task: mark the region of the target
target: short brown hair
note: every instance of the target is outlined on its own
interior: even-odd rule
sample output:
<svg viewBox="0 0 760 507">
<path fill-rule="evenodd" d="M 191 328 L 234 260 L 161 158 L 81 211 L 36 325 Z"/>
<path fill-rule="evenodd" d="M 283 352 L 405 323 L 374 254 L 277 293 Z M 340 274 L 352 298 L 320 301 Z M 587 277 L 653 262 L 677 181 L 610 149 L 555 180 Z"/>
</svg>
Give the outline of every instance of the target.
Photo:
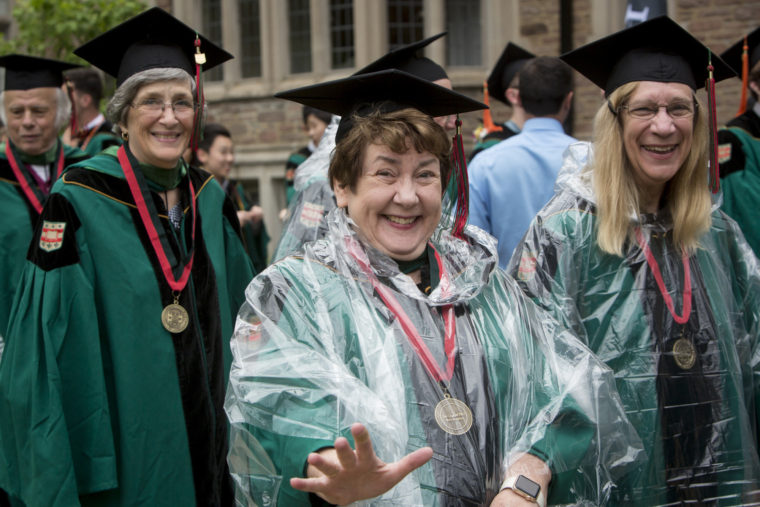
<svg viewBox="0 0 760 507">
<path fill-rule="evenodd" d="M 352 117 L 353 126 L 337 144 L 330 165 L 328 175 L 332 187 L 347 185 L 352 192 L 356 190 L 356 184 L 361 174 L 366 147 L 373 143 L 385 145 L 397 154 L 407 152 L 407 139 L 411 140 L 411 145 L 417 152 L 428 152 L 435 156 L 440 162 L 442 190 L 446 189 L 451 171 L 451 163 L 450 158 L 451 144 L 444 129 L 429 116 L 415 109 L 408 108 L 388 113 L 376 111 L 368 115 Z"/>
</svg>

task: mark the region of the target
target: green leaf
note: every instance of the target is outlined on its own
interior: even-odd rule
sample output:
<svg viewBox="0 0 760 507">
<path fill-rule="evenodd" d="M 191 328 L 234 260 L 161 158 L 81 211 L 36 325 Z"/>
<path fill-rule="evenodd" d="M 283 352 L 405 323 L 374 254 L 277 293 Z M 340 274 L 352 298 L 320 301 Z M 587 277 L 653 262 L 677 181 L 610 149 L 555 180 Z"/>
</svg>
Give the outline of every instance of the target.
<svg viewBox="0 0 760 507">
<path fill-rule="evenodd" d="M 71 52 L 79 45 L 146 9 L 146 2 L 141 0 L 16 0 L 12 13 L 19 33 L 11 40 L 0 39 L 0 54 L 15 52 L 63 60 L 81 64 L 83 62 Z"/>
</svg>

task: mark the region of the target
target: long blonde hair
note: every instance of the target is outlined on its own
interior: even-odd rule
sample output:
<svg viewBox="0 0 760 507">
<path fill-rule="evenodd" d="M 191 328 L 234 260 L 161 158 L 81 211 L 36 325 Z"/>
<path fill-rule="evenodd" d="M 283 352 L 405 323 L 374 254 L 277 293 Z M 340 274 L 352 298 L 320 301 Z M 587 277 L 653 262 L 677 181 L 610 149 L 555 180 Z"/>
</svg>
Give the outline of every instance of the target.
<svg viewBox="0 0 760 507">
<path fill-rule="evenodd" d="M 597 202 L 598 220 L 597 226 L 598 244 L 602 251 L 620 256 L 624 255 L 623 248 L 627 240 L 633 237 L 636 223 L 630 219 L 632 214 L 639 215 L 639 192 L 633 178 L 633 168 L 625 150 L 622 121 L 610 109 L 606 102 L 599 109 L 594 120 L 594 147 L 593 162 L 587 169 L 593 171 L 593 187 Z M 694 117 L 692 147 L 685 161 L 674 177 L 667 183 L 664 193 L 666 207 L 673 218 L 673 242 L 690 253 L 698 246 L 700 236 L 710 227 L 711 200 L 708 188 L 707 152 L 708 148 L 707 115 L 701 103 L 698 103 Z M 620 86 L 609 97 L 610 106 L 615 110 L 628 101 L 638 86 L 637 81 Z"/>
</svg>

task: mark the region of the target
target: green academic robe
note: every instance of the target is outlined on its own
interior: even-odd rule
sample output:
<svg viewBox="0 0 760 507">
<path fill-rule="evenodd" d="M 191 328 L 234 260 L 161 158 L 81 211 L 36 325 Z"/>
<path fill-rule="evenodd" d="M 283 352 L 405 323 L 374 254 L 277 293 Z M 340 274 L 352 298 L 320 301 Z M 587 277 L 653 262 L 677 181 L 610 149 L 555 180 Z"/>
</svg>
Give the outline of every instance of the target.
<svg viewBox="0 0 760 507">
<path fill-rule="evenodd" d="M 433 244 L 441 259 L 441 283 L 426 295 L 387 256 L 360 242 L 342 208 L 327 216 L 328 236 L 304 246 L 302 253 L 281 260 L 256 277 L 247 290 L 247 301 L 240 311 L 232 344 L 234 358 L 226 407 L 232 426 L 230 464 L 237 486 L 237 502 L 291 506 L 309 505 L 308 495 L 290 488 L 289 478 L 303 476 L 308 453 L 331 445 L 337 436 L 350 437 L 349 428 L 355 421 L 367 425 L 377 456 L 388 463 L 428 444 L 435 450 L 433 459 L 382 496 L 358 505 L 451 506 L 488 505 L 497 492 L 509 462 L 524 451 L 537 455 L 550 466 L 554 475 L 548 497 L 553 502 L 604 501 L 620 474 L 638 458 L 640 447 L 614 390 L 612 375 L 579 341 L 523 296 L 513 281 L 498 270 L 493 237 L 471 228 L 466 241 L 455 239 L 442 228 L 433 235 Z M 444 346 L 446 305 L 451 305 L 454 316 L 456 350 L 451 377 L 440 384 L 424 365 L 400 322 L 410 322 L 442 370 L 447 363 Z M 444 432 L 434 418 L 435 407 L 445 397 L 441 386 L 472 409 L 473 426 L 459 436 Z M 395 313 L 372 287 L 373 276 L 398 303 L 407 317 Z"/>
<path fill-rule="evenodd" d="M 267 231 L 263 220 L 256 224 L 249 223 L 242 226 L 242 237 L 244 242 L 245 248 L 249 255 L 255 272 L 261 272 L 267 265 L 268 254 L 267 249 L 270 238 Z M 238 211 L 248 211 L 253 205 L 253 203 L 247 194 L 242 183 L 234 180 L 229 180 L 226 189 L 227 194 L 230 198 Z"/>
<path fill-rule="evenodd" d="M 723 196 L 723 202 L 721 209 L 737 222 L 756 255 L 760 256 L 760 138 L 746 130 L 738 127 L 730 127 L 719 130 L 719 145 L 720 183 Z M 757 114 L 748 111 L 747 115 L 752 115 L 757 123 Z"/>
<path fill-rule="evenodd" d="M 39 220 L 12 313 L 4 359 L 0 365 L 0 455 L 0 486 L 28 505 L 204 505 L 230 505 L 231 483 L 226 464 L 228 426 L 222 406 L 231 354 L 228 343 L 246 283 L 253 274 L 240 239 L 235 211 L 219 185 L 205 172 L 191 168 L 179 184 L 185 209 L 178 232 L 170 225 L 159 193 L 151 192 L 160 220 L 178 257 L 189 248 L 192 228 L 188 178 L 196 191 L 196 221 L 193 265 L 188 284 L 176 297 L 189 314 L 190 322 L 183 332 L 171 333 L 162 326 L 162 309 L 176 299 L 164 277 L 113 149 L 69 168 L 55 186 Z"/>
<path fill-rule="evenodd" d="M 107 148 L 113 146 L 121 146 L 122 140 L 117 134 L 113 132 L 113 124 L 107 121 L 105 121 L 93 129 L 95 130 L 84 133 L 82 138 L 78 139 L 77 146 L 90 155 L 95 155 Z"/>
<path fill-rule="evenodd" d="M 672 505 L 687 501 L 712 505 L 719 496 L 719 505 L 743 505 L 758 501 L 760 473 L 756 435 L 760 369 L 760 267 L 735 222 L 718 210 L 713 211 L 711 229 L 701 238 L 699 248 L 685 259 L 672 243 L 672 224 L 666 213 L 636 218 L 646 249 L 635 238 L 627 245 L 624 258 L 602 252 L 597 245 L 597 219 L 595 201 L 588 173 L 576 173 L 586 160 L 582 155 L 579 165 L 559 175 L 562 188 L 535 218 L 507 268 L 529 295 L 579 336 L 615 372 L 617 387 L 629 418 L 643 441 L 649 459 L 619 484 L 610 505 Z M 661 290 L 646 255 L 649 250 L 665 288 Z M 684 303 L 687 285 L 691 287 L 690 312 Z M 672 299 L 672 312 L 668 308 L 663 292 Z"/>
<path fill-rule="evenodd" d="M 4 223 L 0 229 L 0 343 L 7 327 L 12 302 L 39 215 L 24 193 L 10 165 L 5 153 L 5 143 L 0 145 L 0 214 Z M 84 159 L 88 156 L 77 149 L 64 145 L 64 167 Z M 19 161 L 21 171 L 28 171 L 27 166 Z M 52 165 L 54 171 L 58 164 L 57 159 Z M 0 358 L 2 355 L 2 345 L 0 344 Z"/>
<path fill-rule="evenodd" d="M 312 147 L 305 146 L 290 154 L 286 163 L 285 169 L 286 199 L 286 204 L 289 205 L 296 193 L 295 184 L 295 173 L 298 167 L 309 158 L 313 151 Z"/>
</svg>

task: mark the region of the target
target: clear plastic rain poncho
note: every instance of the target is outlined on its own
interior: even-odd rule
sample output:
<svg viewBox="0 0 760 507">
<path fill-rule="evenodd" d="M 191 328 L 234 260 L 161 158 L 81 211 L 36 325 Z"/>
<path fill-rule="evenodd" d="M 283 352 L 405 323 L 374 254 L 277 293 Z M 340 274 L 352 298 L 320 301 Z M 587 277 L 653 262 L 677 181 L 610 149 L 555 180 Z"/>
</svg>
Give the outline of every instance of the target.
<svg viewBox="0 0 760 507">
<path fill-rule="evenodd" d="M 334 194 L 327 176 L 330 162 L 336 144 L 335 137 L 340 117 L 333 115 L 331 122 L 327 127 L 315 151 L 296 169 L 294 183 L 295 194 L 291 200 L 278 244 L 272 258 L 272 263 L 300 250 L 303 244 L 324 237 L 326 230 L 324 218 L 336 205 Z"/>
<path fill-rule="evenodd" d="M 393 260 L 361 241 L 342 208 L 326 216 L 328 231 L 325 239 L 305 245 L 303 255 L 287 257 L 258 275 L 248 287 L 231 345 L 233 357 L 226 407 L 231 426 L 230 468 L 236 483 L 238 505 L 308 505 L 308 496 L 289 487 L 289 478 L 303 475 L 308 453 L 331 445 L 341 435 L 354 444 L 348 428 L 357 421 L 367 425 L 378 458 L 390 463 L 416 449 L 432 445 L 434 458 L 381 497 L 365 501 L 359 505 L 450 506 L 488 505 L 498 491 L 508 465 L 528 451 L 549 464 L 553 475 L 548 495 L 550 503 L 601 505 L 612 494 L 616 482 L 644 456 L 637 436 L 624 415 L 611 372 L 572 335 L 530 301 L 497 266 L 495 240 L 476 227 L 467 228 L 468 241 L 454 239 L 441 225 L 431 239 L 441 282 L 426 296 Z M 436 422 L 435 409 L 447 394 L 469 405 L 473 419 L 471 429 L 461 434 L 448 433 Z M 436 366 L 429 368 L 413 344 L 421 341 Z"/>
<path fill-rule="evenodd" d="M 629 418 L 642 440 L 649 458 L 620 484 L 612 498 L 614 505 L 681 505 L 683 501 L 701 504 L 742 505 L 757 503 L 760 474 L 756 428 L 760 372 L 760 273 L 757 261 L 735 223 L 714 206 L 711 226 L 694 254 L 685 256 L 671 244 L 672 222 L 666 213 L 633 217 L 640 232 L 630 243 L 623 258 L 601 252 L 596 243 L 595 199 L 591 184 L 593 171 L 581 171 L 588 158 L 588 144 L 571 145 L 558 180 L 558 192 L 535 218 L 507 268 L 529 295 L 575 333 L 615 372 L 618 390 Z"/>
</svg>

